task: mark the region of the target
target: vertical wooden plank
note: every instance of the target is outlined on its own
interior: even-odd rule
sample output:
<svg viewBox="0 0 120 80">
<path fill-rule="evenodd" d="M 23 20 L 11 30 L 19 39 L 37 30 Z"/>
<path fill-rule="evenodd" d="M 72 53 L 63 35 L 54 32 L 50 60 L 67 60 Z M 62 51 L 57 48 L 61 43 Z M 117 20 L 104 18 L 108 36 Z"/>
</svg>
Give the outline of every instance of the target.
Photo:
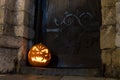
<svg viewBox="0 0 120 80">
<path fill-rule="evenodd" d="M 94 66 L 98 67 L 99 65 L 100 59 L 99 38 L 99 31 L 100 30 L 96 31 L 94 29 L 95 27 L 99 28 L 101 26 L 95 25 L 92 23 L 100 22 L 100 9 L 99 5 L 98 0 L 61 0 L 47 0 L 47 29 L 65 28 L 60 32 L 47 32 L 47 45 L 50 49 L 52 52 L 52 54 L 57 56 L 59 61 L 57 66 L 60 67 L 96 67 Z M 75 18 L 71 18 L 75 20 L 74 24 L 67 26 L 64 24 L 60 26 L 56 26 L 54 22 L 54 21 L 56 17 L 59 21 L 60 19 L 59 23 L 64 19 L 66 15 L 65 12 L 68 15 L 72 13 L 72 15 L 76 15 L 79 19 L 81 14 L 82 15 L 85 14 L 84 17 L 86 17 L 86 14 L 85 13 L 89 12 L 92 16 L 92 21 L 94 21 L 90 24 L 93 24 L 93 26 L 89 25 L 85 26 L 80 25 Z M 87 18 L 86 18 L 82 20 L 85 21 L 87 21 Z M 95 32 L 92 32 L 92 28 L 94 31 Z M 91 31 L 89 30 L 88 29 L 88 28 L 91 29 Z"/>
</svg>

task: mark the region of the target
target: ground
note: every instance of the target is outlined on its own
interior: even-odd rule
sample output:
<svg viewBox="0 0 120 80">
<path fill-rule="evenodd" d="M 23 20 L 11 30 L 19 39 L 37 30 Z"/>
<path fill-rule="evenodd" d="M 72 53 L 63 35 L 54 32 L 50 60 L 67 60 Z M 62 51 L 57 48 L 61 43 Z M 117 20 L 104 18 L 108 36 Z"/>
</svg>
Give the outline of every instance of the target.
<svg viewBox="0 0 120 80">
<path fill-rule="evenodd" d="M 0 80 L 120 80 L 120 79 L 107 78 L 95 77 L 88 77 L 74 76 L 52 76 L 38 75 L 20 75 L 14 74 L 16 75 L 6 74 L 8 75 L 4 74 L 1 74 L 0 76 Z"/>
</svg>

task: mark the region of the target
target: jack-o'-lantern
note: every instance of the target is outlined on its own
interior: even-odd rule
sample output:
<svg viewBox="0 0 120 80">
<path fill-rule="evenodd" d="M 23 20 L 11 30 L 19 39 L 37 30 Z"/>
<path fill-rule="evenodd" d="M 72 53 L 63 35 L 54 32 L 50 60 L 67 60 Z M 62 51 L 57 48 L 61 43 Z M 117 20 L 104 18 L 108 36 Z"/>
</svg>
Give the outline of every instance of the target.
<svg viewBox="0 0 120 80">
<path fill-rule="evenodd" d="M 49 64 L 51 58 L 51 54 L 49 50 L 46 46 L 41 43 L 39 44 L 37 44 L 33 46 L 30 50 L 28 54 L 28 60 L 30 64 L 30 65 L 39 67 L 46 66 Z"/>
</svg>

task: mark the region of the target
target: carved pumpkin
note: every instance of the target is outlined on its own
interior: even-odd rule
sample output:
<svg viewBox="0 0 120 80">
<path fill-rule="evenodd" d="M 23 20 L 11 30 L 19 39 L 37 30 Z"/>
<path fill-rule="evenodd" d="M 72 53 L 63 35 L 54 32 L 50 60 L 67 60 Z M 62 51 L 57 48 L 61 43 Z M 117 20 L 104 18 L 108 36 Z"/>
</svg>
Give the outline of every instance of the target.
<svg viewBox="0 0 120 80">
<path fill-rule="evenodd" d="M 49 63 L 51 58 L 51 54 L 49 50 L 46 46 L 41 43 L 39 44 L 37 44 L 33 46 L 30 50 L 28 54 L 28 59 L 29 63 L 33 66 L 47 66 Z"/>
</svg>

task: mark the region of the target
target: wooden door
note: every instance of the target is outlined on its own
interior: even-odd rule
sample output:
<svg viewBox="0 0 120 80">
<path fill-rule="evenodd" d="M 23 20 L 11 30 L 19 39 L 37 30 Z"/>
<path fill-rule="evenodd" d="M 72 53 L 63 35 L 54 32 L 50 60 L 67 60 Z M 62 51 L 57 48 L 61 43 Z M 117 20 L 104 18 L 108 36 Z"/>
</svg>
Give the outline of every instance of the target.
<svg viewBox="0 0 120 80">
<path fill-rule="evenodd" d="M 57 63 L 56 67 L 99 67 L 100 65 L 100 35 L 99 37 L 100 31 L 101 18 L 100 9 L 100 1 L 98 0 L 46 0 L 46 5 L 43 15 L 43 28 L 45 32 L 44 33 L 44 39 L 45 43 L 50 49 L 53 56 L 54 54 L 57 58 Z M 53 59 L 52 63 L 56 62 L 56 59 Z"/>
</svg>

